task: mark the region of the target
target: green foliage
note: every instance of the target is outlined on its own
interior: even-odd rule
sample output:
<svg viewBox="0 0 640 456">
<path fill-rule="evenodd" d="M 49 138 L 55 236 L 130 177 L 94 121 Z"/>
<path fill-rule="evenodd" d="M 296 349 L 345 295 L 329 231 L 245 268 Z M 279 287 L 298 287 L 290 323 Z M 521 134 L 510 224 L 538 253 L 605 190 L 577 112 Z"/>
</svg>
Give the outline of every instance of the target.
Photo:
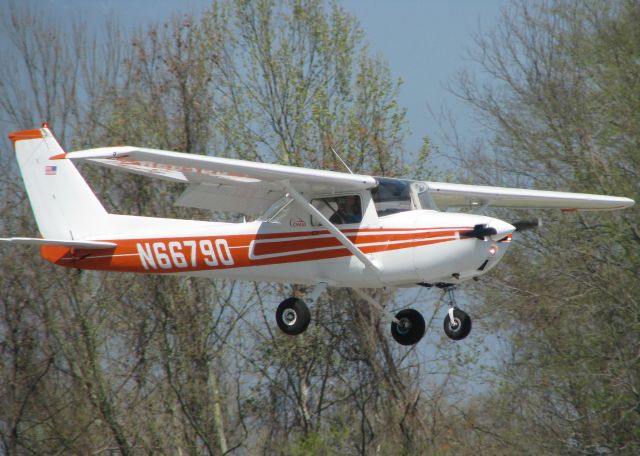
<svg viewBox="0 0 640 456">
<path fill-rule="evenodd" d="M 336 428 L 326 431 L 304 435 L 298 440 L 288 445 L 284 448 L 283 454 L 289 456 L 304 456 L 308 455 L 323 456 L 327 456 L 335 454 L 339 449 L 346 450 L 346 443 L 349 432 L 346 428 L 337 429 Z"/>
<path fill-rule="evenodd" d="M 518 447 L 514 440 L 522 440 L 532 453 L 594 454 L 600 452 L 634 455 L 639 449 L 640 414 L 637 409 L 640 366 L 636 348 L 640 342 L 640 308 L 637 303 L 639 262 L 638 208 L 621 212 L 559 216 L 550 213 L 540 234 L 525 235 L 502 264 L 494 287 L 486 290 L 486 308 L 509 338 L 511 353 L 497 376 L 503 388 L 495 392 L 486 407 L 499 407 L 491 416 L 497 421 L 502 413 L 512 418 L 496 427 L 506 449 Z M 548 188 L 629 196 L 638 200 L 640 110 L 638 105 L 640 48 L 637 24 L 640 13 L 638 2 L 582 2 L 561 0 L 534 6 L 521 2 L 506 16 L 497 30 L 479 43 L 484 67 L 501 82 L 483 90 L 465 78 L 460 93 L 494 123 L 496 134 L 492 145 L 499 159 L 487 154 L 467 165 L 487 180 L 498 178 L 507 184 L 528 183 L 544 190 Z"/>
</svg>

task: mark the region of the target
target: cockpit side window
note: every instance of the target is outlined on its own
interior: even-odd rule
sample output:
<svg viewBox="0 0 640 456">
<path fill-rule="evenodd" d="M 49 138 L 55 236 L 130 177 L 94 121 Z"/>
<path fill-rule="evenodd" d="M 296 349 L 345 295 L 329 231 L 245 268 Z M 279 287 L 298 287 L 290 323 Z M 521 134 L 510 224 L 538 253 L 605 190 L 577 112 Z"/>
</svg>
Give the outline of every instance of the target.
<svg viewBox="0 0 640 456">
<path fill-rule="evenodd" d="M 377 177 L 378 186 L 371 190 L 372 197 L 377 212 L 380 217 L 406 211 L 412 210 L 410 181 L 396 179 Z"/>
<path fill-rule="evenodd" d="M 359 195 L 347 195 L 314 199 L 310 203 L 334 224 L 340 225 L 345 224 L 360 223 L 363 217 L 362 206 Z M 319 221 L 312 219 L 312 225 L 320 225 Z"/>
</svg>

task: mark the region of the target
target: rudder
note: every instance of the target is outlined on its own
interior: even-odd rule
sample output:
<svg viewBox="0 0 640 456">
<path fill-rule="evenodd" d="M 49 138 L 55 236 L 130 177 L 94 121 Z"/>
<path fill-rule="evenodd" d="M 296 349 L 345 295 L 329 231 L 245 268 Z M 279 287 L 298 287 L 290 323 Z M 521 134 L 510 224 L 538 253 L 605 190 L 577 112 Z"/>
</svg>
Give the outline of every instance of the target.
<svg viewBox="0 0 640 456">
<path fill-rule="evenodd" d="M 8 134 L 14 145 L 18 163 L 37 224 L 43 238 L 64 239 L 84 239 L 98 234 L 103 230 L 107 212 L 79 172 L 70 160 L 49 160 L 52 156 L 64 154 L 64 151 L 47 126 L 40 129 L 28 130 Z"/>
</svg>

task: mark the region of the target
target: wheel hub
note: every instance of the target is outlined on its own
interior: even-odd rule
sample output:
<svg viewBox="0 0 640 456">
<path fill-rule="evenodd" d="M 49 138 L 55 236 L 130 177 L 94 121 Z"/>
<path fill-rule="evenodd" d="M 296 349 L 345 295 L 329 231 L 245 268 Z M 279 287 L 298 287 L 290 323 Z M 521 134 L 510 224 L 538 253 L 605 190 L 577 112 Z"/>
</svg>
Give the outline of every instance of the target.
<svg viewBox="0 0 640 456">
<path fill-rule="evenodd" d="M 411 329 L 412 325 L 410 320 L 406 318 L 403 318 L 399 320 L 398 325 L 398 333 L 404 335 L 408 333 Z"/>
<path fill-rule="evenodd" d="M 297 315 L 295 311 L 292 309 L 286 309 L 283 313 L 282 317 L 283 321 L 287 326 L 291 326 L 294 325 L 297 319 Z"/>
</svg>

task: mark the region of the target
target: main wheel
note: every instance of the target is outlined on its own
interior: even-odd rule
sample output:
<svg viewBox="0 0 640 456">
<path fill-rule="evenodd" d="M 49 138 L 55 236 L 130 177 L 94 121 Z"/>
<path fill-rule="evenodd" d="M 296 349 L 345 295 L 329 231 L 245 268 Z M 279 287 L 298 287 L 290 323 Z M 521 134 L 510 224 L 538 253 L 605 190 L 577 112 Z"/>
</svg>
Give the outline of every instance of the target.
<svg viewBox="0 0 640 456">
<path fill-rule="evenodd" d="M 420 313 L 413 309 L 405 309 L 398 312 L 395 316 L 399 323 L 392 322 L 391 327 L 391 333 L 396 342 L 402 345 L 415 345 L 424 335 L 426 326 L 424 319 Z"/>
<path fill-rule="evenodd" d="M 281 302 L 276 311 L 276 320 L 279 328 L 288 335 L 296 335 L 300 334 L 306 330 L 310 322 L 310 313 L 308 307 L 301 299 L 291 297 Z"/>
<path fill-rule="evenodd" d="M 454 320 L 452 323 L 448 313 L 444 320 L 444 331 L 448 337 L 454 340 L 461 340 L 465 338 L 469 335 L 472 326 L 471 319 L 467 313 L 457 308 L 454 308 L 453 312 Z"/>
</svg>

